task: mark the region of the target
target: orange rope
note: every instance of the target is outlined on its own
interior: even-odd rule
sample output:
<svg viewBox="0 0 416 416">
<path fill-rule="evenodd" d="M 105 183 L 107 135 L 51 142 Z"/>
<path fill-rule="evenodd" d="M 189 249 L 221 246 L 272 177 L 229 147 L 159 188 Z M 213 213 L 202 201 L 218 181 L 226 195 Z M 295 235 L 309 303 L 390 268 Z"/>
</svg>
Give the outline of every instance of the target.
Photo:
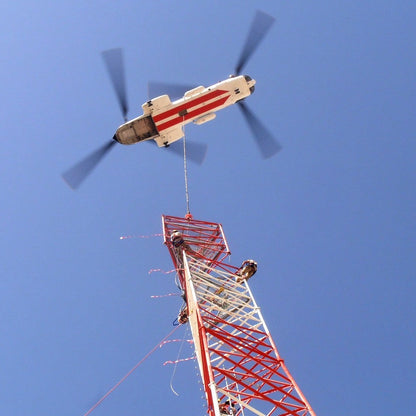
<svg viewBox="0 0 416 416">
<path fill-rule="evenodd" d="M 171 336 L 179 327 L 180 326 L 177 326 L 167 335 L 150 351 L 145 355 L 145 357 L 140 360 L 125 376 L 117 383 L 100 399 L 83 415 L 87 416 L 107 398 L 116 388 L 120 386 L 120 384 L 124 381 L 147 359 L 157 348 L 161 346 L 165 340 Z"/>
</svg>

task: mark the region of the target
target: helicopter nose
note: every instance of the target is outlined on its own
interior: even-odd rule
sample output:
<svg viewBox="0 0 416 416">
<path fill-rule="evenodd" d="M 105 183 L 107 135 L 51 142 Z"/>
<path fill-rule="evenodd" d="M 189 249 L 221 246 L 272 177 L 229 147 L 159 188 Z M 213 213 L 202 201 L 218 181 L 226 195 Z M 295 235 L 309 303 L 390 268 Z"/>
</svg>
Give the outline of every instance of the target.
<svg viewBox="0 0 416 416">
<path fill-rule="evenodd" d="M 255 90 L 255 87 L 256 81 L 249 76 L 248 75 L 244 75 L 245 79 L 250 90 L 251 95 Z"/>
</svg>

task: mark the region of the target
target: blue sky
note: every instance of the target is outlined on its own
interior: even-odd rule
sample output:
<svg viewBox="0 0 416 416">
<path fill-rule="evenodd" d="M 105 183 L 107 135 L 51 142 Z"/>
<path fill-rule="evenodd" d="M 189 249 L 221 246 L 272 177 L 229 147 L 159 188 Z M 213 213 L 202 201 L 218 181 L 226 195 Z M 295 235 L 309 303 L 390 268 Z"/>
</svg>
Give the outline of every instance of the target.
<svg viewBox="0 0 416 416">
<path fill-rule="evenodd" d="M 247 1 L 117 2 L 57 1 L 19 1 L 2 6 L 1 22 L 2 140 L 0 175 L 1 194 L 0 367 L 0 413 L 6 415 L 82 415 L 170 331 L 180 303 L 179 297 L 150 298 L 176 291 L 172 275 L 148 272 L 151 268 L 172 269 L 170 257 L 160 237 L 119 240 L 122 235 L 153 235 L 161 232 L 161 214 L 183 216 L 186 212 L 182 159 L 148 145 L 117 146 L 76 192 L 68 188 L 60 176 L 64 170 L 112 137 L 122 118 L 100 54 L 101 50 L 123 46 L 131 118 L 141 114 L 149 80 L 208 85 L 226 78 L 233 71 L 256 8 L 276 17 L 275 25 L 244 70 L 257 80 L 256 92 L 246 101 L 278 139 L 284 149 L 272 159 L 262 160 L 238 109 L 225 109 L 211 123 L 187 128 L 185 138 L 210 145 L 204 165 L 189 165 L 190 206 L 195 219 L 222 222 L 232 253 L 231 262 L 238 266 L 245 258 L 256 258 L 260 268 L 250 285 L 283 359 L 318 415 L 410 414 L 414 408 L 416 379 L 415 234 L 416 221 L 415 122 L 415 2 L 368 1 L 356 2 Z M 204 414 L 205 409 L 195 362 L 185 362 L 175 369 L 163 362 L 177 359 L 180 343 L 171 343 L 158 350 L 91 414 L 98 416 L 145 414 Z M 180 359 L 192 356 L 192 349 L 185 344 Z M 173 338 L 190 337 L 182 327 Z"/>
</svg>

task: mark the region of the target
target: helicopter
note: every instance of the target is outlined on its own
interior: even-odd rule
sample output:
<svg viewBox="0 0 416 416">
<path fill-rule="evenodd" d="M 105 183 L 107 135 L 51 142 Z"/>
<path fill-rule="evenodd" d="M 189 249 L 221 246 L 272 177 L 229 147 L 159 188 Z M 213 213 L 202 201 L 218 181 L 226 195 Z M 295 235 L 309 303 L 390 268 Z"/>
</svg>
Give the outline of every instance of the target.
<svg viewBox="0 0 416 416">
<path fill-rule="evenodd" d="M 143 115 L 125 123 L 118 128 L 113 138 L 117 142 L 128 145 L 147 140 L 153 139 L 159 147 L 166 147 L 184 137 L 183 126 L 191 122 L 198 125 L 203 124 L 215 118 L 217 111 L 233 104 L 245 98 L 254 91 L 255 80 L 247 75 L 236 77 L 232 76 L 228 79 L 220 82 L 209 87 L 199 86 L 186 92 L 182 99 L 172 102 L 167 94 L 162 95 L 148 101 L 142 105 Z"/>
<path fill-rule="evenodd" d="M 269 158 L 280 150 L 281 146 L 245 103 L 244 100 L 254 92 L 256 81 L 248 75 L 241 75 L 242 70 L 273 24 L 275 19 L 271 16 L 261 11 L 257 11 L 233 74 L 226 79 L 207 87 L 202 86 L 193 87 L 183 93 L 184 86 L 160 83 L 149 83 L 149 93 L 155 94 L 155 98 L 146 101 L 142 106 L 143 114 L 135 118 L 129 120 L 127 116 L 128 112 L 122 51 L 119 47 L 102 52 L 102 56 L 111 80 L 123 115 L 124 123 L 118 127 L 111 140 L 66 171 L 62 176 L 71 188 L 76 189 L 112 148 L 117 143 L 128 145 L 146 141 L 154 141 L 158 147 L 168 148 L 174 152 L 180 154 L 182 150 L 178 142 L 184 135 L 184 126 L 189 123 L 200 125 L 215 119 L 217 111 L 235 104 L 239 107 L 255 139 L 263 158 Z M 207 145 L 199 143 L 186 142 L 188 159 L 201 164 L 205 156 Z M 172 102 L 172 97 L 184 95 Z M 156 91 L 166 92 L 156 96 Z"/>
</svg>

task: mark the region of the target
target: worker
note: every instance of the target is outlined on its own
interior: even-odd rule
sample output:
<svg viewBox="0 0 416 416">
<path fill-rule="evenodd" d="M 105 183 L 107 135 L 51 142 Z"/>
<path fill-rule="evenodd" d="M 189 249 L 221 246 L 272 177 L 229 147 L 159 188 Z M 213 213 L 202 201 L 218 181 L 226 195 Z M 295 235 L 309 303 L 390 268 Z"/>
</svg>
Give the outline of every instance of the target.
<svg viewBox="0 0 416 416">
<path fill-rule="evenodd" d="M 180 324 L 184 324 L 188 322 L 188 309 L 186 305 L 180 310 L 178 317 L 178 323 Z"/>
<path fill-rule="evenodd" d="M 237 283 L 241 283 L 244 281 L 249 279 L 256 273 L 257 269 L 257 262 L 251 259 L 248 259 L 243 262 L 241 266 L 236 272 L 236 281 Z"/>
<path fill-rule="evenodd" d="M 219 403 L 219 405 L 220 413 L 226 415 L 235 416 L 237 411 L 236 404 L 236 402 L 230 402 L 230 400 L 227 400 L 223 403 Z"/>
<path fill-rule="evenodd" d="M 190 252 L 193 252 L 189 246 L 185 241 L 183 235 L 180 231 L 174 230 L 173 231 L 170 238 L 170 239 L 173 246 L 178 252 L 182 250 L 180 249 L 186 250 Z"/>
<path fill-rule="evenodd" d="M 227 401 L 223 403 L 219 403 L 219 409 L 221 414 L 228 415 L 229 413 L 229 402 L 227 399 Z M 220 401 L 219 399 L 218 401 Z"/>
<path fill-rule="evenodd" d="M 170 237 L 171 242 L 175 248 L 178 248 L 184 244 L 184 241 L 183 236 L 181 232 L 174 229 Z"/>
<path fill-rule="evenodd" d="M 225 290 L 224 286 L 220 286 L 214 293 L 214 296 L 213 296 L 206 298 L 211 302 L 224 309 L 226 309 L 229 305 L 230 304 L 226 301 L 229 297 L 227 293 L 223 291 Z"/>
</svg>

